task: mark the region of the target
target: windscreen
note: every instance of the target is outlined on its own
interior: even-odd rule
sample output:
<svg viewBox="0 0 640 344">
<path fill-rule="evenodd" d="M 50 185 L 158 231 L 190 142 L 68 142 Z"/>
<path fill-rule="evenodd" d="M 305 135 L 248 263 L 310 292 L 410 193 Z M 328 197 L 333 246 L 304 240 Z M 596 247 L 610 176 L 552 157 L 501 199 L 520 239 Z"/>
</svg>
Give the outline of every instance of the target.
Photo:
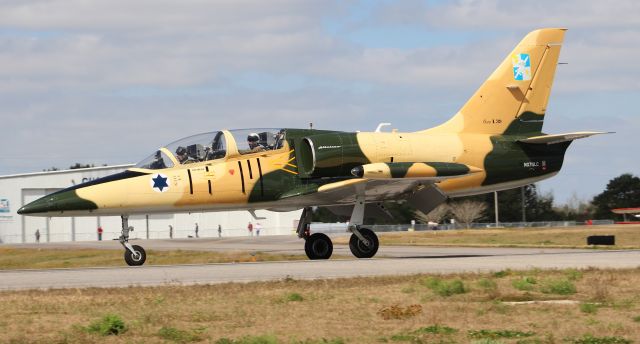
<svg viewBox="0 0 640 344">
<path fill-rule="evenodd" d="M 186 164 L 223 158 L 226 156 L 226 142 L 222 131 L 216 131 L 192 136 L 175 141 L 165 146 L 179 164 Z M 134 167 L 149 169 L 159 169 L 173 167 L 171 159 L 162 151 L 158 150 L 150 156 L 139 163 Z"/>
</svg>

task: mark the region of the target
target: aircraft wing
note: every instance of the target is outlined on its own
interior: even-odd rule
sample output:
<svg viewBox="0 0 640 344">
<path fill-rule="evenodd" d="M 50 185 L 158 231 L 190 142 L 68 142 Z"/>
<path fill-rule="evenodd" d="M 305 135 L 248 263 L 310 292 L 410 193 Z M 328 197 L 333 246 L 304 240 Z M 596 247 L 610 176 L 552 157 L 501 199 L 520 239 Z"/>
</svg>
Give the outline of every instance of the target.
<svg viewBox="0 0 640 344">
<path fill-rule="evenodd" d="M 353 205 L 356 200 L 356 195 L 364 193 L 366 203 L 405 199 L 418 209 L 427 213 L 446 200 L 446 196 L 440 190 L 435 183 L 446 179 L 462 177 L 482 171 L 478 168 L 456 163 L 442 163 L 431 162 L 427 163 L 381 163 L 359 166 L 353 169 L 352 173 L 360 178 L 344 180 L 322 185 L 315 190 L 311 189 L 301 189 L 282 196 L 283 199 L 290 198 L 302 203 L 309 203 L 328 206 L 335 205 Z"/>
</svg>

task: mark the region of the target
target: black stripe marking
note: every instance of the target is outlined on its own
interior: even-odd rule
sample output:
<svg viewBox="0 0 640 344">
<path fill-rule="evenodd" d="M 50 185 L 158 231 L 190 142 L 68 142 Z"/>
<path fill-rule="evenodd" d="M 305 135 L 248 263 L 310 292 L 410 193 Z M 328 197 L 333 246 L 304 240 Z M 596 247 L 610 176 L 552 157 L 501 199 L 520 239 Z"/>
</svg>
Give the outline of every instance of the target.
<svg viewBox="0 0 640 344">
<path fill-rule="evenodd" d="M 247 162 L 249 173 L 250 179 L 253 179 L 252 170 L 250 162 L 250 160 L 247 160 Z"/>
<path fill-rule="evenodd" d="M 190 194 L 193 194 L 193 189 L 192 178 L 190 169 L 187 169 L 189 180 L 190 190 Z"/>
<path fill-rule="evenodd" d="M 208 179 L 208 190 L 210 195 L 212 195 L 212 184 L 210 179 Z M 206 171 L 208 174 L 209 170 L 209 166 L 205 166 Z"/>
<path fill-rule="evenodd" d="M 240 170 L 241 181 L 242 193 L 245 194 L 245 186 L 244 179 L 243 170 L 242 166 L 241 161 L 238 161 L 239 170 Z"/>
<path fill-rule="evenodd" d="M 261 196 L 264 196 L 264 192 L 263 179 L 261 167 L 260 158 L 257 158 L 257 162 L 259 173 L 260 186 L 261 192 Z"/>
</svg>

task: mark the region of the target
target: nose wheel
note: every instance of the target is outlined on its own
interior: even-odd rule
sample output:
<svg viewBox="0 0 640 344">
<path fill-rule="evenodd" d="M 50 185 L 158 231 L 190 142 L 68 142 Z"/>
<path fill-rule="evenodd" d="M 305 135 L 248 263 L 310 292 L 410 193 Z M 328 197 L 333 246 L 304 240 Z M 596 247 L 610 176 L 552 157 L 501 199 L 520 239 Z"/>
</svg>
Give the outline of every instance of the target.
<svg viewBox="0 0 640 344">
<path fill-rule="evenodd" d="M 124 255 L 125 262 L 130 266 L 139 266 L 143 265 L 146 260 L 146 252 L 141 246 L 137 245 L 131 245 L 133 252 L 132 252 L 127 249 L 125 250 Z"/>
<path fill-rule="evenodd" d="M 141 246 L 137 245 L 132 245 L 128 242 L 129 236 L 129 232 L 133 231 L 133 227 L 128 226 L 128 215 L 122 215 L 122 231 L 120 236 L 119 241 L 125 249 L 124 256 L 125 262 L 130 266 L 140 266 L 144 264 L 146 260 L 146 252 Z"/>
</svg>

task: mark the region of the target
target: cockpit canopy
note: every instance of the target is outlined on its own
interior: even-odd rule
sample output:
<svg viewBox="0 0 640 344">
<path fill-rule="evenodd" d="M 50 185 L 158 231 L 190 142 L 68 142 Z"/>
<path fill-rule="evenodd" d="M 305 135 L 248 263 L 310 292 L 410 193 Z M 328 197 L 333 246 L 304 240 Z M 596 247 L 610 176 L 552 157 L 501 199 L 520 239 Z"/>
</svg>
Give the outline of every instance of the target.
<svg viewBox="0 0 640 344">
<path fill-rule="evenodd" d="M 173 167 L 180 164 L 186 164 L 219 159 L 231 156 L 262 152 L 284 148 L 285 134 L 285 129 L 238 129 L 218 131 L 200 134 L 178 140 L 158 149 L 155 153 L 138 163 L 135 167 L 146 169 L 160 169 Z"/>
</svg>

